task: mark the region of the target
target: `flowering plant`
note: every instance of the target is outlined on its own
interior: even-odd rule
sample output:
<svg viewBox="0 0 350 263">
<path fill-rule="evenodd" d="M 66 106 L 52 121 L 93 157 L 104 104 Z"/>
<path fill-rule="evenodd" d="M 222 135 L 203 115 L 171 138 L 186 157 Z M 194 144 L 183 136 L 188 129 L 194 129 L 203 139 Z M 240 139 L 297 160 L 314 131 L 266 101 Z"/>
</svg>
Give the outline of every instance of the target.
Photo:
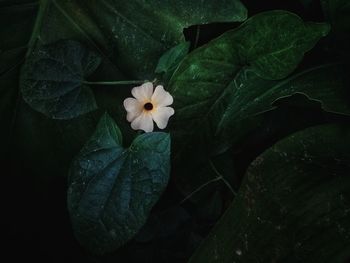
<svg viewBox="0 0 350 263">
<path fill-rule="evenodd" d="M 275 1 L 239 0 L 127 0 L 78 1 L 72 0 L 0 1 L 0 86 L 1 146 L 4 162 L 3 179 L 11 178 L 3 185 L 10 190 L 5 199 L 16 199 L 4 213 L 5 218 L 9 217 L 10 243 L 38 253 L 37 259 L 48 254 L 47 263 L 62 255 L 62 261 L 70 260 L 101 262 L 264 262 L 344 262 L 349 258 L 350 230 L 350 147 L 349 48 L 349 0 L 295 0 Z"/>
</svg>

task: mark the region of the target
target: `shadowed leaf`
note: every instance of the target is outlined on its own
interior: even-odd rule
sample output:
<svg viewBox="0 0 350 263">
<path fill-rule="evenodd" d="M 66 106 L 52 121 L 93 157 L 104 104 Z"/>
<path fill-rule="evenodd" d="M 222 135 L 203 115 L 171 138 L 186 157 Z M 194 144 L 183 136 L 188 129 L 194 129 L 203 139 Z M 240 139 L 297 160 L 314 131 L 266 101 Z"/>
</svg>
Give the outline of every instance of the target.
<svg viewBox="0 0 350 263">
<path fill-rule="evenodd" d="M 350 175 L 350 156 L 349 152 L 350 142 L 350 126 L 325 125 L 311 128 L 294 134 L 279 142 L 259 156 L 250 166 L 241 185 L 238 195 L 207 238 L 193 256 L 190 263 L 218 262 L 222 263 L 237 262 L 344 262 L 350 255 Z"/>
<path fill-rule="evenodd" d="M 95 54 L 84 48 L 80 43 L 69 40 L 62 40 L 55 43 L 35 49 L 27 58 L 26 62 L 22 69 L 20 84 L 24 100 L 32 107 L 36 110 L 54 119 L 70 119 L 86 113 L 96 109 L 97 107 L 94 96 L 90 88 L 84 85 L 84 79 L 92 73 L 99 66 L 101 59 Z"/>
</svg>

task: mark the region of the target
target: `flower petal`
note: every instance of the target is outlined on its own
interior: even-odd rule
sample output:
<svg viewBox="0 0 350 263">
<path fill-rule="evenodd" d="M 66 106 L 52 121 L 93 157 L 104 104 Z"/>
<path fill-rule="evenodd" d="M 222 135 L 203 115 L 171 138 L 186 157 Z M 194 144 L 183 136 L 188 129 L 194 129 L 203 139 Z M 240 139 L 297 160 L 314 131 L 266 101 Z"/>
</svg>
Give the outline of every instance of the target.
<svg viewBox="0 0 350 263">
<path fill-rule="evenodd" d="M 153 84 L 150 82 L 146 82 L 140 86 L 136 87 L 133 88 L 131 92 L 134 97 L 139 101 L 143 103 L 146 101 L 150 101 L 152 96 L 153 90 Z"/>
<path fill-rule="evenodd" d="M 157 125 L 160 129 L 164 129 L 167 125 L 169 119 L 175 112 L 173 108 L 169 107 L 160 107 L 153 111 L 152 114 L 153 120 L 155 121 Z"/>
<path fill-rule="evenodd" d="M 140 116 L 141 113 L 129 112 L 127 112 L 126 118 L 128 122 L 131 122 L 139 116 Z"/>
<path fill-rule="evenodd" d="M 141 103 L 137 100 L 133 98 L 126 98 L 123 103 L 124 107 L 125 108 L 127 112 L 142 111 L 143 104 Z"/>
<path fill-rule="evenodd" d="M 131 125 L 132 129 L 137 130 L 142 130 L 146 132 L 152 132 L 154 127 L 152 118 L 151 114 L 143 112 L 142 114 L 132 121 Z"/>
<path fill-rule="evenodd" d="M 143 105 L 137 100 L 133 98 L 128 98 L 124 100 L 123 105 L 127 112 L 127 119 L 130 123 L 132 121 L 142 113 L 142 109 Z"/>
<path fill-rule="evenodd" d="M 151 99 L 154 104 L 158 106 L 168 106 L 172 104 L 173 102 L 173 98 L 170 94 L 169 92 L 165 91 L 163 86 L 161 85 L 159 85 L 156 87 Z"/>
</svg>

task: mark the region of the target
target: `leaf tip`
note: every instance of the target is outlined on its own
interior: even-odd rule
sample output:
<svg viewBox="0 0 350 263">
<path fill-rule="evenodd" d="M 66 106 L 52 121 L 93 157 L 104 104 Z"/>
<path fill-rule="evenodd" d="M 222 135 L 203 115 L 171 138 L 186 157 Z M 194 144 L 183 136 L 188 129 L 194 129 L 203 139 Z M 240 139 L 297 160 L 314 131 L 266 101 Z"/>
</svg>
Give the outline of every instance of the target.
<svg viewBox="0 0 350 263">
<path fill-rule="evenodd" d="M 100 119 L 100 120 L 97 126 L 97 130 L 103 129 L 108 130 L 111 135 L 116 142 L 117 144 L 122 145 L 122 134 L 117 124 L 114 120 L 109 114 L 108 112 L 105 112 Z"/>
<path fill-rule="evenodd" d="M 331 30 L 331 25 L 328 23 L 320 23 L 310 22 L 306 24 L 313 30 L 313 31 L 318 33 L 321 36 L 319 37 L 324 37 L 328 35 Z"/>
</svg>

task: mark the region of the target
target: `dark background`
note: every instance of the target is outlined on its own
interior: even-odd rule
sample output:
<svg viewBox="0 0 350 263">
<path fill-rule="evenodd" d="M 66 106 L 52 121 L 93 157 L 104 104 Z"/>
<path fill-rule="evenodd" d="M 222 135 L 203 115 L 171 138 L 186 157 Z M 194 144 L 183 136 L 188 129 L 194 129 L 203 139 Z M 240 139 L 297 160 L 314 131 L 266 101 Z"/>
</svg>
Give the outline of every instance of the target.
<svg viewBox="0 0 350 263">
<path fill-rule="evenodd" d="M 70 261 L 99 262 L 186 262 L 200 242 L 208 233 L 222 213 L 231 199 L 226 190 L 214 185 L 207 197 L 195 204 L 189 201 L 179 204 L 184 197 L 177 190 L 172 180 L 167 190 L 153 211 L 148 223 L 136 238 L 114 253 L 103 257 L 91 255 L 82 249 L 73 235 L 66 205 L 66 194 L 67 184 L 66 177 L 56 177 L 35 172 L 26 160 L 18 160 L 15 150 L 2 158 L 2 201 L 4 202 L 1 215 L 5 222 L 2 226 L 6 234 L 4 239 L 6 246 L 4 251 L 9 254 L 13 261 L 18 258 L 34 259 L 38 261 L 55 262 Z M 243 0 L 249 12 L 249 16 L 268 10 L 280 9 L 288 10 L 297 14 L 307 21 L 325 21 L 319 1 L 312 1 L 307 7 L 301 1 L 293 0 Z M 275 115 L 274 118 L 280 118 L 282 123 L 272 134 L 267 134 L 263 141 L 258 135 L 253 135 L 248 145 L 242 145 L 242 153 L 238 156 L 232 155 L 232 160 L 239 165 L 236 188 L 238 187 L 240 179 L 251 160 L 275 141 L 291 131 L 284 130 L 282 119 L 286 119 L 285 115 L 281 116 Z M 184 30 L 185 37 L 192 42 L 192 47 L 202 45 L 230 29 L 237 27 L 239 23 L 226 23 L 200 26 L 198 41 L 196 41 L 198 26 L 193 26 Z M 327 40 L 322 40 L 311 52 L 307 53 L 298 70 L 331 61 L 331 57 L 324 52 L 327 45 Z M 293 129 L 297 130 L 307 125 L 326 121 L 334 116 L 326 116 L 315 110 L 294 123 Z M 300 115 L 296 110 L 290 112 L 287 119 L 292 122 Z"/>
</svg>

